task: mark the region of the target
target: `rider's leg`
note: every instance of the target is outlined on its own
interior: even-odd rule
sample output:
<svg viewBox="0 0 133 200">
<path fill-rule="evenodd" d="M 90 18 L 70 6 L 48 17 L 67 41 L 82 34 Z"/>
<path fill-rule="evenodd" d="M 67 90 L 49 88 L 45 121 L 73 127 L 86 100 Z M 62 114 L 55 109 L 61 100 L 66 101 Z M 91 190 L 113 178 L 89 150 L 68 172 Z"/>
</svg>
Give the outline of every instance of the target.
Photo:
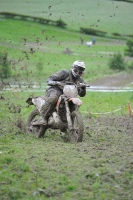
<svg viewBox="0 0 133 200">
<path fill-rule="evenodd" d="M 44 123 L 42 124 L 46 125 L 47 123 L 47 117 L 50 111 L 52 110 L 56 103 L 60 94 L 59 95 L 58 91 L 54 90 L 50 91 L 49 91 L 46 96 L 46 101 L 44 105 L 42 107 L 40 113 L 44 120 Z"/>
</svg>

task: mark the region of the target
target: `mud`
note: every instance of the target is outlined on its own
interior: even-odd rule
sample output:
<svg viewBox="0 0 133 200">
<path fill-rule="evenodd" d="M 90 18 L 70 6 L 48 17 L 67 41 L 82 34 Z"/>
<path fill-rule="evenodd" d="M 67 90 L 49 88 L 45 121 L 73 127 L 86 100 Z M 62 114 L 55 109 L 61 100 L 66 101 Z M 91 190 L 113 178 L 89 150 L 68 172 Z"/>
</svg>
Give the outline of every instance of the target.
<svg viewBox="0 0 133 200">
<path fill-rule="evenodd" d="M 114 116 L 110 115 L 112 116 L 101 116 L 96 118 L 92 117 L 87 117 L 84 119 L 85 127 L 85 132 L 88 134 L 94 134 L 92 133 L 101 134 L 105 133 L 108 134 L 108 133 L 115 134 L 119 133 L 126 134 L 133 134 L 133 116 Z"/>
</svg>

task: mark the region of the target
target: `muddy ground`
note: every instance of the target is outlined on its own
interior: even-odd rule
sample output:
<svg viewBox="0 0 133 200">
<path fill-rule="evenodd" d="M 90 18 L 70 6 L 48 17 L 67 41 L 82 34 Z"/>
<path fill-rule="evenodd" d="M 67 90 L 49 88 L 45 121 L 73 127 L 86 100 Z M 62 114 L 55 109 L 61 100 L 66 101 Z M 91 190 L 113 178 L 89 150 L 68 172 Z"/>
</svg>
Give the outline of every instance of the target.
<svg viewBox="0 0 133 200">
<path fill-rule="evenodd" d="M 109 133 L 116 134 L 120 133 L 125 134 L 133 134 L 133 117 L 127 116 L 118 116 L 110 115 L 112 116 L 107 115 L 109 116 L 101 116 L 96 118 L 92 117 L 87 117 L 84 119 L 85 127 L 85 132 L 90 135 L 94 133 L 100 135 L 98 134 L 103 134 L 103 133 L 107 134 Z"/>
<path fill-rule="evenodd" d="M 97 133 L 99 134 L 105 132 L 109 133 L 113 132 L 114 134 L 117 133 L 126 133 L 133 134 L 133 116 L 131 117 L 130 115 L 124 116 L 105 115 L 101 115 L 96 118 L 92 117 L 86 117 L 85 122 L 86 132 L 91 133 Z M 120 87 L 124 87 L 130 85 L 133 81 L 133 74 L 128 74 L 124 73 L 126 74 L 121 74 L 103 78 L 91 83 L 90 85 L 95 86 Z"/>
</svg>

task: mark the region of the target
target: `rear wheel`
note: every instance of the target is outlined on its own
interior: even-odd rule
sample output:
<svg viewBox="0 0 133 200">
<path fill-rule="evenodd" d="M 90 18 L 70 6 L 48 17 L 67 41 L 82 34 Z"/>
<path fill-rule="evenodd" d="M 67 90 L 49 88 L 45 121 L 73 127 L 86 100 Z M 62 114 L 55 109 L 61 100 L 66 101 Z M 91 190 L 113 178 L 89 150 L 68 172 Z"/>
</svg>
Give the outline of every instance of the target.
<svg viewBox="0 0 133 200">
<path fill-rule="evenodd" d="M 70 132 L 70 141 L 73 142 L 82 142 L 83 138 L 84 126 L 82 116 L 79 112 L 80 111 L 75 111 L 73 112 L 72 113 L 72 117 L 71 115 L 72 123 L 72 130 Z"/>
<path fill-rule="evenodd" d="M 27 122 L 26 129 L 28 134 L 32 134 L 38 137 L 43 137 L 47 128 L 48 127 L 46 127 L 43 125 L 32 125 L 32 123 L 37 121 L 39 119 L 40 115 L 39 111 L 36 109 L 32 111 L 29 116 Z"/>
</svg>

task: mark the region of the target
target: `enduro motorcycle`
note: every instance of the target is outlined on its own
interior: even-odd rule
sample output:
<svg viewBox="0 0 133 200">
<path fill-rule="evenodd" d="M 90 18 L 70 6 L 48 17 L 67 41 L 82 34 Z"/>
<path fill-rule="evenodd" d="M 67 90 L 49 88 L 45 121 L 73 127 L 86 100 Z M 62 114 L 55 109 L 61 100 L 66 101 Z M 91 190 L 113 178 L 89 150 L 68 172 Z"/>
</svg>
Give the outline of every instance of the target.
<svg viewBox="0 0 133 200">
<path fill-rule="evenodd" d="M 81 106 L 82 102 L 77 96 L 78 96 L 78 87 L 80 87 L 74 84 L 69 82 L 69 85 L 67 82 L 67 84 L 63 86 L 63 93 L 64 94 L 60 95 L 55 107 L 51 113 L 50 112 L 48 117 L 47 124 L 48 125 L 43 125 L 43 119 L 40 114 L 40 111 L 43 104 L 45 104 L 46 98 L 45 96 L 34 97 L 32 98 L 28 98 L 26 102 L 30 105 L 34 105 L 36 107 L 30 114 L 27 120 L 27 124 L 26 127 L 27 133 L 31 133 L 36 135 L 38 137 L 43 137 L 47 129 L 56 129 L 60 130 L 61 136 L 63 137 L 68 141 L 73 142 L 82 142 L 83 138 L 84 126 L 82 116 L 79 111 L 79 107 Z M 90 86 L 86 84 L 86 88 Z M 62 136 L 62 132 L 64 135 Z"/>
</svg>

